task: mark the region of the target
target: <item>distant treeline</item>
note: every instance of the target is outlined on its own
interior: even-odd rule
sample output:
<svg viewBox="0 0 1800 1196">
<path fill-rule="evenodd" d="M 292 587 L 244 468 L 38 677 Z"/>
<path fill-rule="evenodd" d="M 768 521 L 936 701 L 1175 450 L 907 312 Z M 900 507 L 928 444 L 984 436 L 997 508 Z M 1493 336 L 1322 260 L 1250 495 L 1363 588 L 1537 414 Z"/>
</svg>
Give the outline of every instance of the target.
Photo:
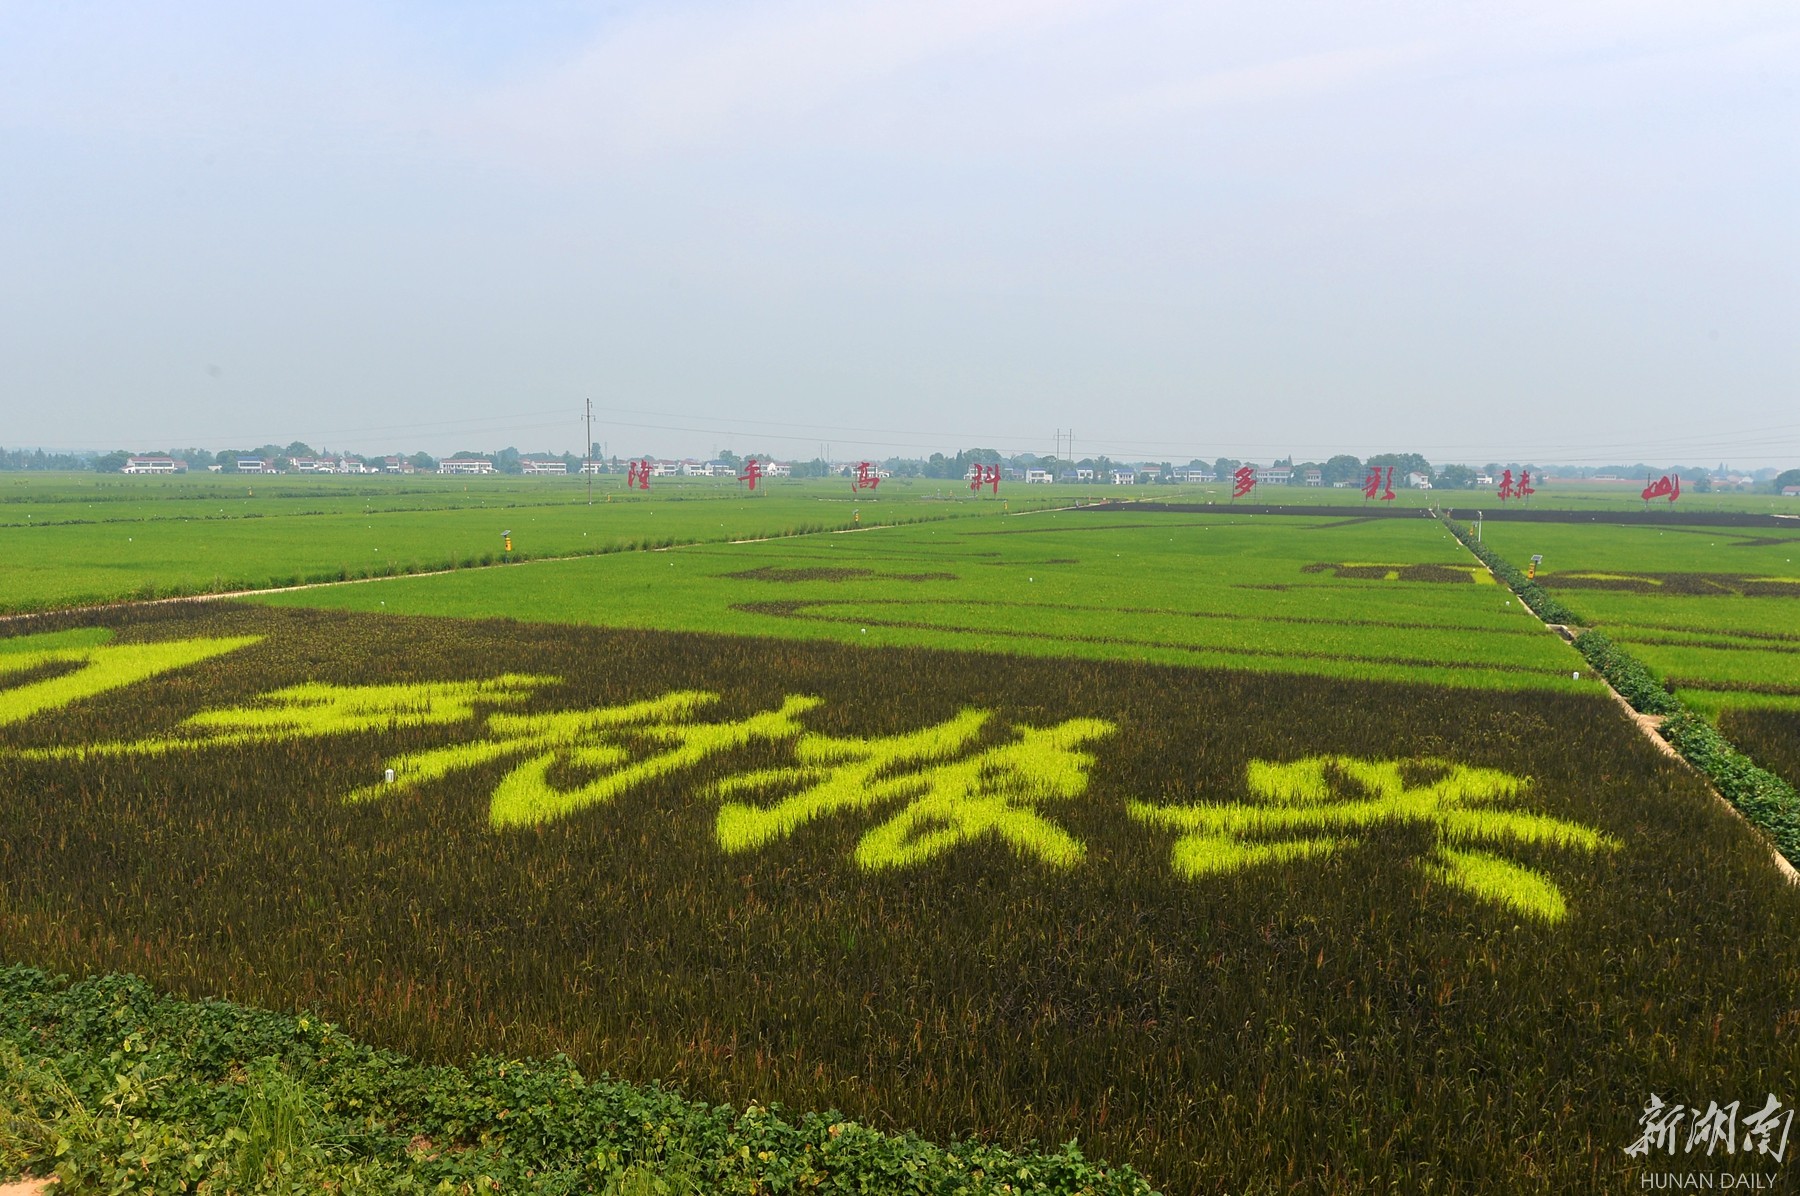
<svg viewBox="0 0 1800 1196">
<path fill-rule="evenodd" d="M 1317 471 L 1316 485 L 1361 485 L 1371 469 L 1393 469 L 1395 482 L 1415 475 L 1439 489 L 1486 489 L 1504 470 L 1566 480 L 1633 480 L 1678 472 L 1686 489 L 1704 493 L 1717 485 L 1800 486 L 1800 470 L 1733 471 L 1723 467 L 1625 465 L 1580 467 L 1524 462 L 1489 462 L 1484 465 L 1450 464 L 1436 467 L 1418 453 L 1380 453 L 1365 459 L 1344 453 L 1321 460 L 1274 459 L 1267 466 L 1292 470 L 1292 485 L 1306 485 L 1309 473 Z M 921 458 L 894 457 L 868 462 L 891 477 L 964 480 L 975 465 L 1003 465 L 1018 476 L 1029 470 L 1044 470 L 1059 480 L 1108 481 L 1114 472 L 1132 473 L 1139 482 L 1193 481 L 1200 474 L 1223 480 L 1244 465 L 1262 469 L 1264 462 L 1221 457 L 1186 461 L 1116 460 L 1104 455 L 1065 458 L 1027 453 L 1008 454 L 993 448 L 971 448 L 948 455 L 937 452 Z M 198 448 L 160 450 L 136 455 L 172 457 L 192 470 L 235 470 L 239 458 L 251 458 L 285 473 L 296 459 L 342 457 L 379 469 L 383 454 L 335 453 L 296 441 L 284 446 L 271 443 L 252 449 L 211 451 Z M 42 450 L 0 450 L 0 470 L 87 470 L 116 473 L 124 469 L 131 455 L 122 450 L 103 453 L 47 453 Z M 810 459 L 763 452 L 740 455 L 726 449 L 709 460 L 738 469 L 749 460 L 790 463 L 792 478 L 824 477 L 851 472 L 855 466 L 842 460 Z M 527 460 L 563 462 L 569 474 L 579 473 L 583 458 L 568 452 L 524 453 L 510 446 L 496 450 L 460 450 L 445 459 L 486 458 L 502 474 L 522 473 Z M 589 452 L 603 472 L 625 472 L 630 461 L 657 454 L 612 454 L 596 443 Z M 424 452 L 387 456 L 419 471 L 435 471 L 440 459 Z"/>
<path fill-rule="evenodd" d="M 82 470 L 90 468 L 91 459 L 88 455 L 64 453 L 47 453 L 42 450 L 27 450 L 23 449 L 7 450 L 0 448 L 0 470 L 8 471 L 31 470 L 54 470 L 59 471 Z"/>
</svg>

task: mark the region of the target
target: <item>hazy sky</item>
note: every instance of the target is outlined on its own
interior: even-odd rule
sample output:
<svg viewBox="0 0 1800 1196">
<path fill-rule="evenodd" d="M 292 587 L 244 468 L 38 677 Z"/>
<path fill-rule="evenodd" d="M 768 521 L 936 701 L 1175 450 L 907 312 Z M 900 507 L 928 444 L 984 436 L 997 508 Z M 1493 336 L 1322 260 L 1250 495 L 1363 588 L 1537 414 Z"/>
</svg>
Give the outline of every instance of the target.
<svg viewBox="0 0 1800 1196">
<path fill-rule="evenodd" d="M 1071 427 L 1078 453 L 1164 459 L 1419 451 L 1434 459 L 1800 464 L 1800 8 L 1792 0 L 1116 3 L 1099 0 L 861 0 L 712 3 L 56 3 L 0 0 L 0 444 L 82 448 L 221 447 L 297 439 L 347 450 L 580 449 L 582 400 L 596 402 L 596 436 L 616 452 L 918 455 L 973 445 L 1046 452 Z"/>
</svg>

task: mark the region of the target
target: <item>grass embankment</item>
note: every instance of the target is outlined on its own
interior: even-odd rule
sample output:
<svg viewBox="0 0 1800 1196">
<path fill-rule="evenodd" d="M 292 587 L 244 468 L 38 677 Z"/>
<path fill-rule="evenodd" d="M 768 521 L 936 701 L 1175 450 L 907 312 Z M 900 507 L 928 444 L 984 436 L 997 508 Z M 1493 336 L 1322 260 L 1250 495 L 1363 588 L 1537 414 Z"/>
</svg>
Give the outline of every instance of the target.
<svg viewBox="0 0 1800 1196">
<path fill-rule="evenodd" d="M 665 633 L 359 616 L 229 605 L 52 618 L 45 630 L 116 626 L 117 642 L 261 639 L 1 727 L 0 956 L 66 972 L 137 972 L 173 992 L 325 1013 L 360 1037 L 432 1062 L 565 1053 L 579 1065 L 739 1107 L 770 1100 L 945 1141 L 972 1134 L 1009 1149 L 1079 1139 L 1086 1153 L 1135 1166 L 1167 1191 L 1365 1191 L 1425 1173 L 1445 1188 L 1573 1191 L 1636 1184 L 1623 1146 L 1650 1091 L 1680 1100 L 1757 1099 L 1800 1074 L 1793 993 L 1800 991 L 1800 891 L 1767 883 L 1766 847 L 1693 776 L 1645 744 L 1610 700 L 1594 694 L 1463 690 L 1306 677 Z M 91 654 L 108 645 L 64 639 L 54 651 Z M 102 674 L 105 656 L 60 663 Z"/>
</svg>

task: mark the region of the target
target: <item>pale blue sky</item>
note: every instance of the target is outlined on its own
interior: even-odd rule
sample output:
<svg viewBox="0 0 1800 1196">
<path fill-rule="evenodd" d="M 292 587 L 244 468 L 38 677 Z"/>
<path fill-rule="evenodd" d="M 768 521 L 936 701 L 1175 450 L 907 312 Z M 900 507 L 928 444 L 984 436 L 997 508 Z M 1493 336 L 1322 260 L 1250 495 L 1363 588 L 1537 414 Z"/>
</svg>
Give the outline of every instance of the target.
<svg viewBox="0 0 1800 1196">
<path fill-rule="evenodd" d="M 0 444 L 136 448 L 306 440 L 346 449 L 579 448 L 581 400 L 597 403 L 596 437 L 620 451 L 920 454 L 974 444 L 1046 452 L 1072 426 L 1078 451 L 1155 458 L 1421 451 L 1431 459 L 1800 463 L 1800 7 L 1779 3 L 1111 3 L 1103 0 L 597 4 L 50 4 L 0 3 Z"/>
</svg>

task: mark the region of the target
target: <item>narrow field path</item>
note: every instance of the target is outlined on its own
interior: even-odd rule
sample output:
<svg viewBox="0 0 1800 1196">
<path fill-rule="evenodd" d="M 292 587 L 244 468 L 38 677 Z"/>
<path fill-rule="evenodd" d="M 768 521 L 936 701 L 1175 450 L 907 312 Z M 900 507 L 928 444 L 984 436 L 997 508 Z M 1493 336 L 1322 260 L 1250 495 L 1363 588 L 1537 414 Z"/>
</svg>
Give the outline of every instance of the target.
<svg viewBox="0 0 1800 1196">
<path fill-rule="evenodd" d="M 1591 670 L 1594 678 L 1600 681 L 1633 724 L 1663 754 L 1677 761 L 1704 782 L 1716 802 L 1741 821 L 1767 845 L 1778 871 L 1790 883 L 1800 885 L 1800 871 L 1777 850 L 1764 833 L 1714 787 L 1709 777 L 1680 754 L 1661 734 L 1662 717 L 1638 712 L 1598 670 Z M 1544 622 L 1500 577 L 1487 569 L 1497 584 L 1507 589 L 1532 617 L 1540 619 L 1547 630 L 1572 643 L 1574 629 L 1562 625 Z M 1484 569 L 1488 567 L 1460 539 L 1456 543 Z"/>
</svg>

